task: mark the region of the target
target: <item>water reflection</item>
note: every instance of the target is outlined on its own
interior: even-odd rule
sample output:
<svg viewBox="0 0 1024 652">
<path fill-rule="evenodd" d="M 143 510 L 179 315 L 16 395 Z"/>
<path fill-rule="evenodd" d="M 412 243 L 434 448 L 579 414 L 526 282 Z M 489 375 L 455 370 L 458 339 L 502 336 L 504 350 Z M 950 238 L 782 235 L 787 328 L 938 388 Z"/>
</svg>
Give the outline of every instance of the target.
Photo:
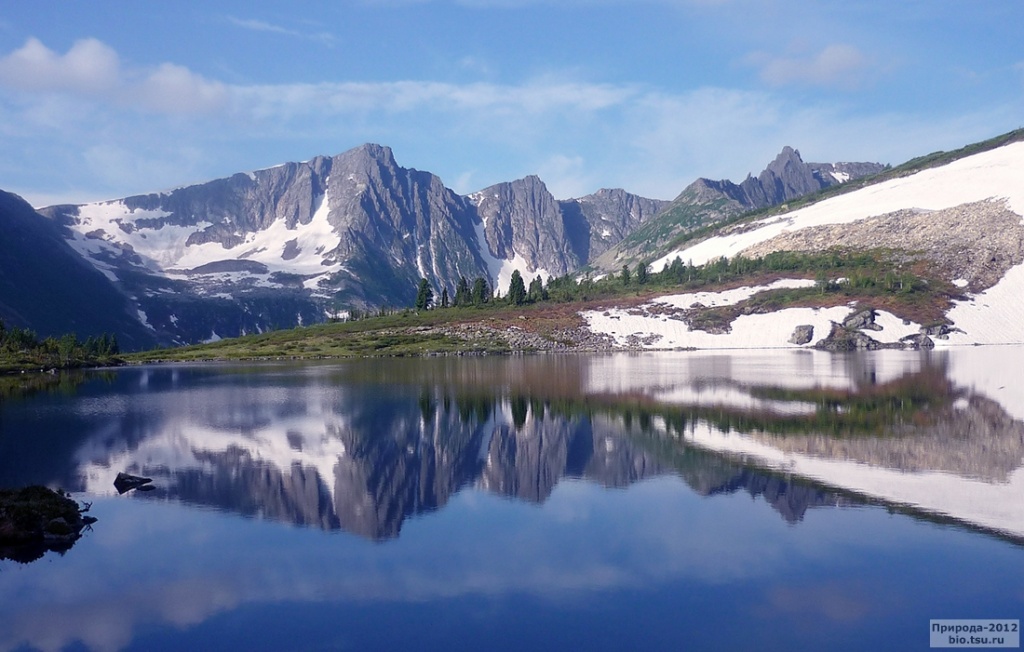
<svg viewBox="0 0 1024 652">
<path fill-rule="evenodd" d="M 842 356 L 803 351 L 729 354 L 688 354 L 362 361 L 323 365 L 190 366 L 131 369 L 89 380 L 77 390 L 28 403 L 28 411 L 8 403 L 2 412 L 0 483 L 21 477 L 95 495 L 110 494 L 119 470 L 154 478 L 155 490 L 140 498 L 176 501 L 329 530 L 342 529 L 377 541 L 398 536 L 407 518 L 443 508 L 460 489 L 471 486 L 530 503 L 543 503 L 563 478 L 578 478 L 614 489 L 666 473 L 680 477 L 701 496 L 746 491 L 795 524 L 812 507 L 859 504 L 879 500 L 1024 538 L 1024 512 L 1014 493 L 1024 491 L 1024 424 L 998 400 L 978 391 L 963 363 L 965 352 L 895 352 Z M 31 441 L 47 441 L 49 455 L 42 461 Z M 38 433 L 31 439 L 19 434 L 31 427 Z"/>
<path fill-rule="evenodd" d="M 844 357 L 804 352 L 358 361 L 315 365 L 230 365 L 133 368 L 102 377 L 87 376 L 71 391 L 44 391 L 0 403 L 0 484 L 45 483 L 88 493 L 100 522 L 69 554 L 27 566 L 0 566 L 0 650 L 59 649 L 416 649 L 881 649 L 919 646 L 931 617 L 991 617 L 1024 609 L 1021 430 L 1024 394 L 1013 381 L 1022 350 L 889 353 Z M 112 481 L 119 470 L 154 478 L 156 490 L 117 497 Z"/>
</svg>

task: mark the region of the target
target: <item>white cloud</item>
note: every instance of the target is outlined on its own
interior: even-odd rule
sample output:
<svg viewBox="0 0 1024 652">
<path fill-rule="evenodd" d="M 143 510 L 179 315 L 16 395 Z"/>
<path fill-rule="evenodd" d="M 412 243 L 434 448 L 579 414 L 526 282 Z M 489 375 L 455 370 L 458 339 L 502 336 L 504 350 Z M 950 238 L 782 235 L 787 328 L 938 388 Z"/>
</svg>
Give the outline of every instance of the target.
<svg viewBox="0 0 1024 652">
<path fill-rule="evenodd" d="M 856 47 L 845 44 L 833 44 L 810 56 L 772 56 L 763 52 L 756 52 L 746 58 L 747 63 L 759 69 L 759 75 L 764 82 L 774 86 L 781 86 L 795 84 L 851 89 L 860 85 L 869 62 L 867 57 Z"/>
<path fill-rule="evenodd" d="M 459 192 L 470 192 L 495 183 L 538 173 L 558 198 L 584 195 L 603 187 L 619 187 L 650 197 L 670 199 L 698 176 L 739 180 L 749 172 L 756 173 L 786 144 L 799 148 L 807 160 L 871 160 L 894 163 L 939 148 L 952 148 L 1019 126 L 1017 106 L 995 106 L 966 115 L 866 112 L 844 105 L 796 100 L 776 91 L 710 87 L 673 92 L 638 84 L 586 82 L 567 74 L 538 77 L 518 83 L 457 83 L 422 80 L 261 85 L 227 85 L 170 62 L 153 68 L 129 68 L 111 48 L 96 40 L 80 41 L 62 56 L 31 39 L 24 47 L 0 59 L 0 144 L 13 162 L 1 168 L 8 189 L 28 197 L 53 198 L 63 188 L 93 188 L 88 198 L 119 196 L 229 175 L 240 170 L 339 152 L 367 141 L 393 146 L 400 164 L 436 173 Z M 824 61 L 819 70 L 840 70 L 843 57 L 815 56 L 806 60 Z M 48 177 L 54 167 L 65 171 L 59 184 Z"/>
<path fill-rule="evenodd" d="M 143 188 L 148 180 L 161 178 L 182 180 L 181 175 L 191 173 L 202 160 L 203 152 L 192 145 L 166 146 L 159 152 L 153 152 L 147 147 L 131 147 L 124 143 L 112 142 L 100 142 L 85 149 L 81 155 L 83 161 L 106 186 L 127 182 L 136 187 Z M 147 189 L 153 191 L 168 189 L 168 184 Z M 111 199 L 114 197 L 98 197 L 94 199 Z"/>
<path fill-rule="evenodd" d="M 139 81 L 131 91 L 137 94 L 137 100 L 143 105 L 154 110 L 172 113 L 187 113 L 197 111 L 215 110 L 224 104 L 228 96 L 228 92 L 225 86 L 219 82 L 208 80 L 184 67 L 168 63 L 163 63 Z"/>
<path fill-rule="evenodd" d="M 256 19 L 245 19 L 232 16 L 228 16 L 227 21 L 237 27 L 252 31 L 270 33 L 319 42 L 327 46 L 333 46 L 336 37 L 327 32 L 307 32 Z"/>
<path fill-rule="evenodd" d="M 58 55 L 36 39 L 30 37 L 23 47 L 0 59 L 0 84 L 10 87 L 28 91 L 66 91 L 78 93 L 97 94 L 109 92 L 117 88 L 121 82 L 120 64 L 117 53 L 110 47 L 95 39 L 78 40 L 65 55 Z"/>
<path fill-rule="evenodd" d="M 621 105 L 636 94 L 636 90 L 626 86 L 572 82 L 530 82 L 520 85 L 506 85 L 482 83 L 460 84 L 426 81 L 397 81 L 393 82 L 352 82 L 256 86 L 238 86 L 231 88 L 239 111 L 249 111 L 258 116 L 295 116 L 313 113 L 359 111 L 380 111 L 396 113 L 422 109 L 465 111 L 491 111 L 536 114 L 559 110 L 594 111 Z"/>
<path fill-rule="evenodd" d="M 103 103 L 110 102 L 126 107 L 164 113 L 186 113 L 205 112 L 222 106 L 227 98 L 225 85 L 209 80 L 180 66 L 168 63 L 149 69 L 124 69 L 115 50 L 95 39 L 78 40 L 64 55 L 57 54 L 35 38 L 30 38 L 23 47 L 0 59 L 0 86 L 29 94 L 59 94 L 86 98 Z"/>
</svg>

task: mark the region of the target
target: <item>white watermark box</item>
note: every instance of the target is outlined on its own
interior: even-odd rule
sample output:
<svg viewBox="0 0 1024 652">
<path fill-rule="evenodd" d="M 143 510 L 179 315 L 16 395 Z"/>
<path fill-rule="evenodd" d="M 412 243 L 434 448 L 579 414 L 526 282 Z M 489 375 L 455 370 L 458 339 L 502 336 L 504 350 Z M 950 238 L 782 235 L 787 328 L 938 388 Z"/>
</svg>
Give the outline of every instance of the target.
<svg viewBox="0 0 1024 652">
<path fill-rule="evenodd" d="M 930 624 L 930 647 L 935 648 L 1020 648 L 1020 621 L 1008 619 L 931 619 Z"/>
</svg>

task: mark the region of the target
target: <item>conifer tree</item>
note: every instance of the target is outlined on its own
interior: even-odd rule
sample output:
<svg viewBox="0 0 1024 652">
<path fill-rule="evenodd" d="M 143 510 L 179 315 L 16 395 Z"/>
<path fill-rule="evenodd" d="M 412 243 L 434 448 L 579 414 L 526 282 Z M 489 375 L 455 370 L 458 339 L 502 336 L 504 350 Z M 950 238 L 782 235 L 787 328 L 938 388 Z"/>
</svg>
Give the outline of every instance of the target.
<svg viewBox="0 0 1024 652">
<path fill-rule="evenodd" d="M 526 300 L 526 288 L 522 276 L 518 270 L 514 270 L 511 279 L 508 294 L 508 300 L 511 305 L 522 305 Z"/>
<path fill-rule="evenodd" d="M 489 299 L 489 289 L 487 281 L 482 277 L 477 277 L 474 281 L 472 292 L 472 303 L 477 306 L 487 303 Z"/>
<path fill-rule="evenodd" d="M 428 310 L 433 302 L 433 292 L 426 278 L 421 278 L 419 285 L 415 306 L 417 310 Z"/>
<path fill-rule="evenodd" d="M 467 306 L 472 304 L 472 300 L 470 288 L 468 281 L 465 276 L 461 276 L 457 284 L 454 300 L 454 305 L 457 307 Z"/>
</svg>

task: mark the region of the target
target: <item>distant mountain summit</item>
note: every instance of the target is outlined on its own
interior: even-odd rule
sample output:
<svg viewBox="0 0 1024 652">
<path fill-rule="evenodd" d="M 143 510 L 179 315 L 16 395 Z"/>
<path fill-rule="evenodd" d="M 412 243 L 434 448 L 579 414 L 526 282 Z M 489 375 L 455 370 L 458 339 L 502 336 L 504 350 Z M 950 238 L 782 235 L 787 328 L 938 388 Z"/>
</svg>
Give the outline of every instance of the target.
<svg viewBox="0 0 1024 652">
<path fill-rule="evenodd" d="M 728 180 L 698 179 L 685 188 L 656 218 L 622 239 L 620 243 L 595 259 L 593 266 L 609 271 L 616 270 L 624 264 L 632 265 L 657 253 L 678 236 L 747 211 L 781 204 L 849 181 L 881 172 L 886 167 L 879 163 L 804 163 L 798 150 L 786 146 L 774 160 L 756 177 L 749 175 L 740 185 Z"/>
<path fill-rule="evenodd" d="M 745 209 L 762 208 L 783 203 L 853 179 L 878 173 L 884 169 L 883 165 L 876 163 L 804 163 L 798 150 L 786 146 L 756 179 L 749 175 L 738 187 L 729 181 L 718 182 L 727 187 L 724 191 L 737 199 Z"/>
</svg>

